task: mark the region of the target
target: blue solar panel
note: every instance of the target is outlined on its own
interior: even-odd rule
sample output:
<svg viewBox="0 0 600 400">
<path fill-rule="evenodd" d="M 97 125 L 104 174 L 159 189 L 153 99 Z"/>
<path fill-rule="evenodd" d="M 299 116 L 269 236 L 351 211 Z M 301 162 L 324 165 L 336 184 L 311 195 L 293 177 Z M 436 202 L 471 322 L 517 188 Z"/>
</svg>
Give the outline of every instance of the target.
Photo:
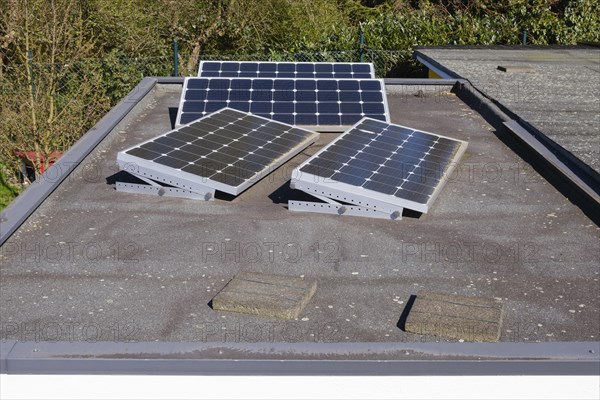
<svg viewBox="0 0 600 400">
<path fill-rule="evenodd" d="M 344 80 L 340 79 L 307 79 L 223 78 L 186 78 L 176 124 L 186 124 L 222 108 L 227 107 L 293 125 L 322 127 L 331 126 L 337 127 L 353 125 L 363 118 L 368 117 L 383 121 L 389 121 L 389 116 L 383 80 L 369 79 Z"/>
<path fill-rule="evenodd" d="M 271 78 L 333 78 L 342 79 L 347 78 L 364 79 L 375 78 L 373 64 L 369 63 L 333 63 L 319 62 L 315 63 L 309 62 L 267 62 L 237 61 L 200 61 L 198 77 L 227 77 L 258 78 L 262 77 Z"/>
<path fill-rule="evenodd" d="M 312 187 L 331 188 L 348 193 L 348 198 L 354 194 L 377 199 L 389 203 L 422 211 L 426 211 L 446 178 L 460 158 L 466 147 L 465 142 L 376 120 L 365 118 L 299 167 L 293 174 L 300 183 L 295 187 L 302 187 L 301 182 L 307 182 Z M 340 183 L 348 185 L 344 187 Z"/>
<path fill-rule="evenodd" d="M 120 165 L 143 169 L 145 176 L 180 188 L 194 191 L 194 185 L 203 185 L 234 194 L 238 194 L 288 159 L 296 154 L 318 138 L 317 133 L 273 121 L 231 109 L 223 109 L 194 122 L 181 127 L 119 153 L 117 159 Z"/>
</svg>

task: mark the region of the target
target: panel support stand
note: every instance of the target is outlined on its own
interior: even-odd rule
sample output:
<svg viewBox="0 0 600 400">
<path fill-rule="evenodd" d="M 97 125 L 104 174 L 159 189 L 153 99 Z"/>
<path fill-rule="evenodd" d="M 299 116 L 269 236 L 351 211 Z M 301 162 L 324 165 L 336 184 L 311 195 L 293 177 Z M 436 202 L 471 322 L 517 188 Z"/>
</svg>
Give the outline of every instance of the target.
<svg viewBox="0 0 600 400">
<path fill-rule="evenodd" d="M 201 192 L 197 192 L 170 186 L 164 186 L 148 178 L 129 172 L 134 177 L 144 182 L 144 183 L 123 182 L 119 181 L 116 182 L 116 190 L 121 192 L 149 194 L 159 196 L 173 197 L 207 201 L 213 200 L 214 198 L 215 189 L 213 188 L 205 187 L 205 191 Z"/>
<path fill-rule="evenodd" d="M 330 198 L 310 193 L 310 195 L 322 201 L 322 202 L 303 201 L 291 200 L 288 201 L 288 208 L 290 211 L 303 212 L 311 212 L 327 214 L 356 216 L 382 219 L 401 220 L 403 209 L 401 208 L 391 213 L 362 206 L 350 205 L 342 204 Z"/>
</svg>

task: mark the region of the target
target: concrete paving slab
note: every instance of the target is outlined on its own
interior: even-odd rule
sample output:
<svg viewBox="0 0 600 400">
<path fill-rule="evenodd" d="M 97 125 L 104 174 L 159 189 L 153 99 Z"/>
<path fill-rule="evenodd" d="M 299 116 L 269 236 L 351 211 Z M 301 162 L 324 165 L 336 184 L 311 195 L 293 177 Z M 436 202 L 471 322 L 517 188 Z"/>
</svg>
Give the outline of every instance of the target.
<svg viewBox="0 0 600 400">
<path fill-rule="evenodd" d="M 316 291 L 317 285 L 316 280 L 289 276 L 244 272 L 239 272 L 212 300 L 213 309 L 217 310 L 257 315 L 263 317 L 271 317 L 285 319 L 297 319 Z"/>
<path fill-rule="evenodd" d="M 406 331 L 413 333 L 438 337 L 446 339 L 454 339 L 478 342 L 494 342 L 499 340 L 503 316 L 503 306 L 501 301 L 485 298 L 433 292 L 419 292 L 406 320 L 405 327 Z"/>
</svg>

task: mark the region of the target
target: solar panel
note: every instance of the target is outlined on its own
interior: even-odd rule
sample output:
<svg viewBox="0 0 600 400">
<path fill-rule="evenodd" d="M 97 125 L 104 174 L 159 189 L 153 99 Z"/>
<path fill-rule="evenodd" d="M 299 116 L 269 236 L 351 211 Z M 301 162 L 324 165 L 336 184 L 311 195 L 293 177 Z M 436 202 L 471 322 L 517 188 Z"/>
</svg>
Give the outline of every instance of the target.
<svg viewBox="0 0 600 400">
<path fill-rule="evenodd" d="M 227 107 L 293 125 L 306 127 L 310 129 L 323 130 L 333 127 L 337 130 L 344 126 L 351 126 L 364 117 L 368 117 L 389 122 L 389 115 L 383 80 L 369 79 L 281 79 L 246 78 L 185 78 L 176 124 L 185 124 L 224 107 Z"/>
<path fill-rule="evenodd" d="M 435 134 L 372 119 L 365 118 L 302 164 L 293 172 L 292 187 L 316 196 L 390 213 L 406 208 L 426 213 L 450 174 L 466 149 L 467 143 Z"/>
<path fill-rule="evenodd" d="M 255 78 L 328 78 L 375 78 L 373 63 L 319 62 L 264 62 L 242 61 L 201 61 L 199 67 L 198 77 L 232 77 Z"/>
<path fill-rule="evenodd" d="M 199 193 L 204 193 L 211 188 L 235 195 L 240 193 L 284 162 L 295 155 L 317 139 L 320 134 L 231 109 L 224 109 L 191 123 L 118 153 L 117 161 L 121 168 L 143 178 Z"/>
</svg>

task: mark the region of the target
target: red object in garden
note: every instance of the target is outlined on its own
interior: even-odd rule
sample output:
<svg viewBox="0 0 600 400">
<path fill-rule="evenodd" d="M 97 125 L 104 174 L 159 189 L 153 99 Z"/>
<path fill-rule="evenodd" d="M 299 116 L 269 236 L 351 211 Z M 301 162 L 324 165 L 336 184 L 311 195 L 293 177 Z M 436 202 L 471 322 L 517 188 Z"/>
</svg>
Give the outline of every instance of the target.
<svg viewBox="0 0 600 400">
<path fill-rule="evenodd" d="M 41 152 L 37 153 L 37 155 L 35 151 L 31 151 L 27 152 L 15 152 L 16 155 L 20 157 L 23 161 L 27 163 L 32 167 L 34 167 L 34 161 L 38 159 L 43 161 L 47 157 Z M 48 167 L 52 166 L 62 155 L 63 153 L 58 151 L 54 151 L 47 155 L 48 159 Z M 44 165 L 47 163 L 43 163 L 40 167 L 40 173 L 44 173 Z"/>
</svg>

